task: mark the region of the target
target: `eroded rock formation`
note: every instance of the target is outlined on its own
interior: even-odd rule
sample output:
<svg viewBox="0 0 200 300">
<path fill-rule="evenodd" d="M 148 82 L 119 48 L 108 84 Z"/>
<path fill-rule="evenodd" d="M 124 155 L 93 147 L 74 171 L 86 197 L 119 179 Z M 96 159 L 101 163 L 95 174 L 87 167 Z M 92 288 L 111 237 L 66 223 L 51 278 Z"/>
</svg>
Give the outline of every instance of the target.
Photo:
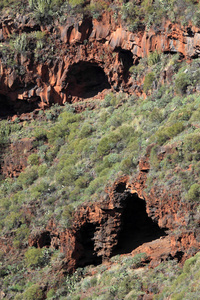
<svg viewBox="0 0 200 300">
<path fill-rule="evenodd" d="M 146 56 L 151 52 L 157 50 L 166 53 L 178 53 L 186 58 L 194 58 L 199 56 L 200 42 L 200 29 L 189 25 L 185 27 L 165 20 L 159 30 L 153 28 L 135 33 L 130 32 L 122 26 L 120 19 L 115 20 L 110 12 L 104 13 L 99 21 L 90 17 L 86 17 L 78 21 L 70 17 L 63 26 L 58 25 L 54 27 L 50 26 L 45 27 L 37 25 L 31 20 L 27 19 L 26 22 L 19 18 L 14 21 L 10 19 L 2 19 L 0 26 L 0 38 L 5 43 L 9 35 L 14 33 L 19 34 L 23 32 L 29 32 L 38 30 L 45 31 L 51 38 L 54 42 L 54 46 L 60 50 L 55 54 L 54 59 L 50 58 L 44 62 L 34 61 L 28 55 L 20 54 L 15 57 L 16 63 L 24 68 L 24 72 L 22 75 L 4 64 L 3 57 L 0 60 L 0 99 L 3 104 L 7 98 L 7 107 L 4 106 L 1 117 L 18 113 L 20 109 L 18 103 L 21 103 L 21 109 L 25 112 L 33 110 L 37 107 L 45 107 L 55 103 L 63 104 L 65 101 L 71 102 L 95 96 L 105 89 L 121 90 L 132 92 L 137 88 L 133 83 L 129 73 L 130 66 L 138 63 L 139 59 Z"/>
<path fill-rule="evenodd" d="M 98 264 L 114 255 L 118 254 L 146 252 L 153 266 L 165 259 L 175 258 L 179 261 L 184 261 L 194 249 L 198 249 L 199 243 L 195 232 L 187 231 L 174 231 L 180 229 L 186 222 L 190 207 L 182 204 L 176 192 L 170 196 L 165 192 L 159 194 L 152 190 L 148 196 L 145 192 L 147 174 L 150 167 L 148 160 L 151 147 L 147 148 L 147 155 L 139 163 L 140 170 L 137 176 L 132 180 L 127 176 L 122 177 L 114 183 L 112 187 L 107 190 L 107 196 L 99 202 L 91 204 L 87 203 L 79 207 L 73 217 L 72 227 L 62 232 L 59 232 L 55 223 L 52 219 L 46 228 L 46 230 L 36 235 L 31 235 L 29 239 L 29 245 L 37 247 L 52 247 L 58 249 L 65 254 L 65 267 L 69 272 L 73 271 L 78 267 L 82 267 L 88 264 Z"/>
</svg>

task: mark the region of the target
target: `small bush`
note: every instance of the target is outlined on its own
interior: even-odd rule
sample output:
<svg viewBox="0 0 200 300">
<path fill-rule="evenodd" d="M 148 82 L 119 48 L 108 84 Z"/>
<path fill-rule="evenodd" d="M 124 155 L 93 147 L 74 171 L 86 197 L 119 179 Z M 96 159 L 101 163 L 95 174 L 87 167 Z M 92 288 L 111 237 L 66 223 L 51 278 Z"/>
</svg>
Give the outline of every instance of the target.
<svg viewBox="0 0 200 300">
<path fill-rule="evenodd" d="M 200 185 L 196 183 L 192 185 L 189 190 L 187 195 L 189 200 L 194 201 L 200 201 Z"/>
<path fill-rule="evenodd" d="M 41 287 L 40 288 L 39 284 L 33 284 L 33 285 L 26 289 L 24 293 L 22 294 L 23 296 L 22 300 L 41 300 L 43 299 L 43 295 Z"/>
<path fill-rule="evenodd" d="M 176 92 L 181 94 L 185 94 L 188 86 L 190 83 L 190 79 L 187 73 L 179 73 L 176 77 L 175 82 L 175 86 Z"/>
<path fill-rule="evenodd" d="M 28 164 L 32 165 L 30 166 L 37 165 L 39 164 L 39 158 L 37 154 L 35 153 L 31 154 L 28 158 Z"/>
<path fill-rule="evenodd" d="M 38 173 L 39 177 L 44 176 L 45 176 L 48 170 L 48 168 L 46 164 L 42 164 L 44 165 L 40 165 L 38 168 Z"/>
<path fill-rule="evenodd" d="M 25 256 L 25 260 L 28 267 L 32 267 L 34 268 L 38 267 L 42 265 L 43 257 L 42 249 L 34 248 L 30 248 L 26 251 Z"/>
<path fill-rule="evenodd" d="M 157 142 L 161 145 L 165 143 L 168 140 L 174 137 L 183 131 L 185 127 L 184 126 L 182 122 L 177 122 L 172 125 L 168 127 L 160 129 L 156 134 L 157 140 Z"/>
<path fill-rule="evenodd" d="M 149 91 L 152 87 L 152 85 L 155 79 L 155 75 L 152 71 L 151 73 L 148 73 L 145 77 L 143 88 L 145 93 Z"/>
<path fill-rule="evenodd" d="M 29 48 L 29 39 L 27 33 L 23 33 L 19 35 L 15 37 L 16 36 L 13 36 L 10 42 L 11 48 L 13 48 L 17 53 L 24 54 Z"/>
<path fill-rule="evenodd" d="M 158 63 L 159 61 L 160 63 L 161 57 L 161 53 L 159 53 L 159 52 L 155 50 L 155 51 L 150 53 L 148 57 L 148 65 L 151 66 L 152 66 Z"/>
<path fill-rule="evenodd" d="M 25 172 L 23 172 L 19 175 L 18 180 L 18 181 L 23 187 L 27 187 L 33 183 L 38 177 L 38 170 L 37 166 L 34 166 L 30 168 L 26 168 Z"/>
<path fill-rule="evenodd" d="M 116 145 L 118 141 L 119 142 L 121 138 L 120 134 L 116 133 L 112 133 L 106 136 L 101 139 L 97 148 L 97 152 L 99 155 L 100 156 L 108 154 L 112 148 L 113 149 Z"/>
</svg>

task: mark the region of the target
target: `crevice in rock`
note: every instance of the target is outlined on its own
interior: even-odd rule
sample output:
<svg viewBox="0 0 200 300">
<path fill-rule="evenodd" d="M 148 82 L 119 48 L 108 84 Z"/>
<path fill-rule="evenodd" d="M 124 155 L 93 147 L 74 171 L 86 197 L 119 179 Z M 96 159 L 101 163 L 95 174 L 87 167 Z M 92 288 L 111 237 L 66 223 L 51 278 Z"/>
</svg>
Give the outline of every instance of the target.
<svg viewBox="0 0 200 300">
<path fill-rule="evenodd" d="M 96 63 L 87 62 L 81 61 L 81 62 L 73 64 L 68 70 L 66 83 L 67 81 L 67 89 L 66 87 L 67 98 L 69 102 L 71 101 L 73 97 L 83 98 L 84 99 L 93 97 L 105 89 L 109 89 L 110 85 L 108 81 L 108 78 L 105 73 L 102 67 L 98 66 L 98 64 Z"/>
<path fill-rule="evenodd" d="M 146 209 L 146 203 L 144 199 L 139 198 L 137 194 L 129 194 L 127 198 L 124 203 L 124 208 L 121 217 L 121 229 L 118 238 L 118 242 L 112 254 L 112 255 L 129 253 L 139 246 L 143 244 L 154 240 L 166 235 L 165 231 L 158 226 L 147 214 Z"/>
<path fill-rule="evenodd" d="M 34 101 L 26 100 L 21 100 L 17 99 L 16 101 L 12 101 L 6 96 L 2 94 L 0 94 L 0 119 L 5 119 L 9 117 L 11 117 L 15 115 L 20 115 L 24 113 L 29 113 L 40 107 L 39 106 L 40 98 L 34 99 Z"/>
</svg>

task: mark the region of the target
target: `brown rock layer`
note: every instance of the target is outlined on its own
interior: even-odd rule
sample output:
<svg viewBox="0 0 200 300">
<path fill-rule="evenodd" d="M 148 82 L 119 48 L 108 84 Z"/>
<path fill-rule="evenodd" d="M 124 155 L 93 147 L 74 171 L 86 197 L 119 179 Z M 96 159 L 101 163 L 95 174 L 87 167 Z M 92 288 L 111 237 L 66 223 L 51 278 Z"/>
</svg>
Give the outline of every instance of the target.
<svg viewBox="0 0 200 300">
<path fill-rule="evenodd" d="M 39 107 L 45 107 L 53 103 L 63 104 L 67 101 L 70 102 L 92 97 L 106 89 L 118 90 L 119 88 L 126 91 L 133 92 L 135 88 L 132 84 L 129 72 L 130 66 L 136 63 L 141 58 L 156 50 L 168 53 L 179 53 L 186 58 L 194 58 L 199 56 L 200 42 L 200 29 L 193 26 L 184 27 L 180 25 L 165 21 L 159 29 L 155 31 L 153 28 L 147 31 L 134 33 L 128 31 L 120 25 L 120 20 L 116 23 L 111 14 L 109 12 L 104 13 L 100 21 L 88 17 L 78 22 L 71 19 L 67 20 L 65 25 L 53 28 L 50 33 L 48 28 L 39 27 L 31 21 L 25 23 L 19 20 L 14 22 L 9 19 L 2 20 L 0 27 L 0 36 L 4 42 L 10 34 L 14 33 L 29 32 L 37 30 L 46 30 L 47 34 L 54 40 L 55 46 L 61 51 L 55 55 L 55 59 L 49 59 L 44 63 L 34 62 L 29 58 L 21 54 L 16 59 L 16 64 L 23 65 L 25 72 L 24 76 L 19 75 L 11 68 L 5 66 L 1 58 L 0 63 L 0 102 L 4 101 L 2 97 L 6 97 L 6 100 L 15 113 L 19 112 L 16 106 L 18 102 L 22 102 L 28 106 L 24 111 L 29 111 Z"/>
</svg>

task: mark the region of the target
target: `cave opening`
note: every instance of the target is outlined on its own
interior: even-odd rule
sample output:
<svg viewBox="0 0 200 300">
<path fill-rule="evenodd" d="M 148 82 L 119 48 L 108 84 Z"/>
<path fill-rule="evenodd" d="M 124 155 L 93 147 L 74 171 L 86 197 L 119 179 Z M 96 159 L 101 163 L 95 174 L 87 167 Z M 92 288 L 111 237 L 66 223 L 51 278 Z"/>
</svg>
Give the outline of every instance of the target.
<svg viewBox="0 0 200 300">
<path fill-rule="evenodd" d="M 44 233 L 43 231 L 38 241 L 39 248 L 46 247 L 48 247 L 46 248 L 50 247 L 51 243 L 51 236 L 49 231 L 45 231 Z"/>
<path fill-rule="evenodd" d="M 133 53 L 129 50 L 121 49 L 123 48 L 119 48 L 115 51 L 119 53 L 118 56 L 118 60 L 122 63 L 123 67 L 123 79 L 127 84 L 130 73 L 129 70 L 131 66 L 133 66 L 134 61 L 133 57 Z"/>
<path fill-rule="evenodd" d="M 37 248 L 41 248 L 45 247 L 49 248 L 51 245 L 51 235 L 49 231 L 45 231 L 40 234 L 32 245 L 33 247 Z"/>
<path fill-rule="evenodd" d="M 68 70 L 66 82 L 67 82 L 66 92 L 67 94 L 67 98 L 69 102 L 73 101 L 73 97 L 76 97 L 84 99 L 89 98 L 96 96 L 99 92 L 101 92 L 105 89 L 110 89 L 110 85 L 108 81 L 108 78 L 105 73 L 102 67 L 101 67 L 96 63 L 87 62 L 81 61 L 81 62 L 73 64 Z"/>
<path fill-rule="evenodd" d="M 0 119 L 6 119 L 15 115 L 19 115 L 18 116 L 24 113 L 29 113 L 39 108 L 40 97 L 39 99 L 39 97 L 35 98 L 34 97 L 34 101 L 26 100 L 20 100 L 18 99 L 14 101 L 12 101 L 6 96 L 2 94 L 0 94 Z"/>
<path fill-rule="evenodd" d="M 113 251 L 112 255 L 122 254 L 126 254 L 131 252 L 139 246 L 147 242 L 150 242 L 161 237 L 162 236 L 166 236 L 165 230 L 161 229 L 148 215 L 146 211 L 146 203 L 144 199 L 138 197 L 136 193 L 134 194 L 129 194 L 125 202 L 125 206 L 122 215 L 121 219 L 122 223 L 121 231 L 120 231 L 118 239 L 118 243 Z"/>
<path fill-rule="evenodd" d="M 0 118 L 3 119 L 7 118 L 9 116 L 13 116 L 15 113 L 14 107 L 10 104 L 9 99 L 4 95 L 0 94 Z"/>
<path fill-rule="evenodd" d="M 79 236 L 78 241 L 81 245 L 81 255 L 78 261 L 78 267 L 84 267 L 87 265 L 92 264 L 96 266 L 97 265 L 102 263 L 102 258 L 97 256 L 97 255 L 94 250 L 94 234 L 96 230 L 96 225 L 92 223 L 87 223 L 83 226 L 82 226 L 79 232 Z"/>
</svg>

